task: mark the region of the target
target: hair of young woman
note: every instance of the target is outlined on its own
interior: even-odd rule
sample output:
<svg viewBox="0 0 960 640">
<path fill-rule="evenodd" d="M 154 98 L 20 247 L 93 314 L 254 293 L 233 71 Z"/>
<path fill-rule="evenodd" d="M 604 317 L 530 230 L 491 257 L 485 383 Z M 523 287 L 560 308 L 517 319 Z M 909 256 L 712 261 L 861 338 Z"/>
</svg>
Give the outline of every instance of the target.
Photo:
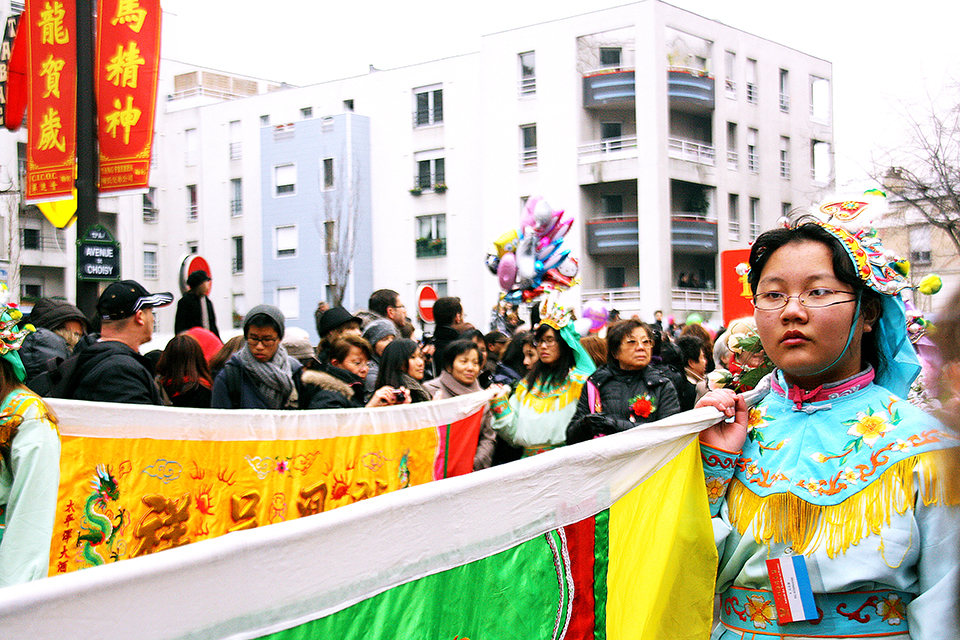
<svg viewBox="0 0 960 640">
<path fill-rule="evenodd" d="M 164 386 L 168 386 L 177 393 L 194 388 L 203 380 L 212 385 L 213 381 L 209 367 L 203 355 L 202 349 L 198 341 L 188 334 L 180 334 L 170 340 L 162 352 L 156 366 L 157 372 L 164 381 Z"/>
<path fill-rule="evenodd" d="M 515 334 L 510 340 L 505 348 L 501 361 L 505 366 L 522 375 L 526 375 L 527 371 L 523 364 L 524 359 L 523 346 L 528 346 L 535 347 L 535 338 L 533 332 L 529 331 L 522 331 Z"/>
<path fill-rule="evenodd" d="M 588 335 L 580 338 L 580 344 L 587 352 L 597 367 L 605 364 L 608 360 L 608 350 L 606 341 L 595 335 Z"/>
<path fill-rule="evenodd" d="M 638 320 L 633 319 L 629 319 L 616 323 L 607 329 L 607 362 L 611 364 L 617 364 L 618 361 L 616 356 L 624 340 L 637 328 L 642 328 L 648 338 L 652 339 L 652 330 L 650 326 Z"/>
<path fill-rule="evenodd" d="M 217 374 L 221 371 L 229 358 L 241 349 L 245 343 L 245 339 L 243 335 L 238 335 L 227 340 L 221 348 L 210 358 L 208 363 L 211 375 L 215 378 Z"/>
<path fill-rule="evenodd" d="M 420 346 L 416 341 L 409 339 L 395 339 L 388 344 L 381 355 L 378 373 L 375 386 L 378 389 L 384 386 L 398 387 L 405 386 L 402 380 L 402 374 L 408 374 L 409 360 Z"/>
<path fill-rule="evenodd" d="M 693 335 L 680 336 L 676 341 L 676 344 L 681 354 L 683 368 L 688 366 L 690 361 L 698 361 L 703 351 L 703 344 L 697 336 Z"/>
<path fill-rule="evenodd" d="M 559 357 L 552 363 L 545 363 L 540 359 L 524 377 L 531 391 L 538 386 L 542 388 L 548 385 L 555 385 L 564 381 L 575 364 L 575 358 L 574 351 L 561 336 L 560 332 L 545 324 L 540 324 L 536 330 L 535 337 L 537 342 L 541 341 L 549 330 L 554 332 L 559 350 Z"/>
<path fill-rule="evenodd" d="M 806 222 L 790 228 L 779 228 L 765 232 L 758 237 L 751 249 L 749 261 L 750 269 L 748 280 L 752 290 L 756 292 L 764 267 L 772 254 L 777 250 L 789 244 L 807 241 L 818 242 L 830 249 L 834 274 L 839 281 L 849 286 L 860 295 L 860 302 L 861 315 L 867 309 L 873 309 L 879 318 L 882 308 L 880 294 L 867 286 L 859 276 L 845 248 L 833 235 L 816 223 Z M 881 356 L 875 340 L 875 332 L 864 332 L 861 339 L 861 362 L 871 364 L 875 370 L 881 366 Z"/>
<path fill-rule="evenodd" d="M 451 370 L 457 357 L 469 351 L 473 350 L 477 352 L 478 362 L 480 357 L 479 349 L 476 343 L 471 339 L 465 339 L 461 338 L 450 343 L 446 346 L 443 352 L 443 357 L 442 366 L 445 371 Z"/>
<path fill-rule="evenodd" d="M 356 348 L 360 350 L 369 361 L 373 350 L 369 342 L 363 338 L 354 334 L 345 334 L 337 338 L 330 347 L 329 358 L 331 362 L 336 361 L 341 364 L 349 355 L 351 349 Z"/>
</svg>

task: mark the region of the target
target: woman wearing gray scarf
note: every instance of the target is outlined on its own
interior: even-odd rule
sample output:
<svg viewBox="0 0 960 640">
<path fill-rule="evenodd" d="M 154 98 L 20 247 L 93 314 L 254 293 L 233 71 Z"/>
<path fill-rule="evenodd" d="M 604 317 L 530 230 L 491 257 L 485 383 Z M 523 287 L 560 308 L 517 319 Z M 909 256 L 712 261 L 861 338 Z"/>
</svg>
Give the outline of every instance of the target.
<svg viewBox="0 0 960 640">
<path fill-rule="evenodd" d="M 246 345 L 228 360 L 223 370 L 214 381 L 211 404 L 212 408 L 277 409 L 297 409 L 300 392 L 300 375 L 302 367 L 297 360 L 289 356 L 280 342 L 285 331 L 285 319 L 279 308 L 269 305 L 259 305 L 248 311 L 243 328 Z"/>
</svg>

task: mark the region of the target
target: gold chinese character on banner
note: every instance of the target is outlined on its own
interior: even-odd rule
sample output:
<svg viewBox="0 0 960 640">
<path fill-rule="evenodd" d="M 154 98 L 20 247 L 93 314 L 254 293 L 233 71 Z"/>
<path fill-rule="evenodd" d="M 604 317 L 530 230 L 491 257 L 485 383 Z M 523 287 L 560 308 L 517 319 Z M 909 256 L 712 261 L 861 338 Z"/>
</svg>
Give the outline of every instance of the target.
<svg viewBox="0 0 960 640">
<path fill-rule="evenodd" d="M 41 63 L 40 76 L 45 76 L 45 89 L 44 98 L 52 96 L 60 99 L 60 81 L 61 73 L 65 65 L 65 60 L 59 58 L 55 58 L 51 55 Z"/>
<path fill-rule="evenodd" d="M 134 531 L 134 536 L 140 541 L 132 557 L 137 557 L 167 548 L 173 548 L 186 544 L 190 541 L 184 538 L 187 533 L 186 523 L 189 518 L 190 494 L 184 494 L 179 500 L 155 494 L 151 494 L 142 497 L 142 502 L 151 509 L 141 518 Z"/>
<path fill-rule="evenodd" d="M 134 32 L 139 33 L 143 25 L 147 12 L 139 6 L 138 0 L 118 0 L 116 13 L 111 21 L 111 25 L 125 24 L 131 28 Z"/>
<path fill-rule="evenodd" d="M 142 111 L 133 106 L 133 96 L 127 96 L 125 108 L 118 97 L 113 103 L 115 111 L 109 112 L 104 116 L 107 124 L 107 133 L 116 139 L 118 127 L 123 128 L 124 144 L 129 144 L 130 131 L 132 127 L 136 125 L 140 118 Z"/>
<path fill-rule="evenodd" d="M 69 42 L 69 33 L 64 24 L 64 18 L 66 13 L 61 2 L 46 2 L 43 9 L 40 12 L 40 19 L 37 24 L 41 29 L 41 44 L 65 44 Z"/>
<path fill-rule="evenodd" d="M 145 60 L 141 57 L 137 44 L 131 41 L 125 51 L 122 45 L 118 45 L 114 56 L 110 58 L 109 62 L 106 66 L 107 80 L 115 86 L 121 87 L 137 88 L 139 66 L 145 64 Z"/>
<path fill-rule="evenodd" d="M 65 138 L 59 137 L 62 126 L 61 119 L 57 110 L 49 106 L 47 112 L 42 115 L 40 125 L 40 139 L 37 145 L 37 150 L 42 150 L 57 149 L 62 152 L 65 151 Z"/>
</svg>

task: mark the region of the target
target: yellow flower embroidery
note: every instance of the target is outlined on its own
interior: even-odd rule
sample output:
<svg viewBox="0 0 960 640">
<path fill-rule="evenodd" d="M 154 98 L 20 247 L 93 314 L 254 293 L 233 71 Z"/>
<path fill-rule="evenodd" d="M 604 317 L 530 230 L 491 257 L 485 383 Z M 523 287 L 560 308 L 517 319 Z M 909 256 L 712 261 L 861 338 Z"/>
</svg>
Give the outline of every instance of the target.
<svg viewBox="0 0 960 640">
<path fill-rule="evenodd" d="M 818 480 L 814 478 L 810 478 L 809 480 L 801 480 L 796 484 L 801 488 L 805 489 L 813 496 L 817 496 L 821 493 Z"/>
<path fill-rule="evenodd" d="M 754 462 L 749 464 L 745 468 L 745 472 L 747 479 L 759 473 L 759 469 L 758 464 Z"/>
<path fill-rule="evenodd" d="M 844 480 L 851 483 L 857 483 L 859 479 L 859 473 L 847 466 L 840 474 L 840 479 Z"/>
<path fill-rule="evenodd" d="M 911 443 L 904 441 L 898 438 L 893 446 L 893 451 L 899 451 L 903 452 L 908 450 L 912 446 Z"/>
<path fill-rule="evenodd" d="M 763 629 L 776 618 L 776 610 L 771 601 L 765 599 L 758 595 L 754 594 L 749 597 L 745 605 L 745 612 L 748 618 L 754 625 L 757 628 Z"/>
<path fill-rule="evenodd" d="M 823 454 L 818 452 L 813 454 L 810 457 L 816 462 L 821 463 L 825 462 L 828 458 Z"/>
<path fill-rule="evenodd" d="M 876 605 L 877 612 L 881 619 L 891 625 L 899 625 L 905 618 L 905 607 L 901 599 L 895 594 L 891 594 L 883 599 Z"/>
<path fill-rule="evenodd" d="M 849 435 L 862 437 L 863 441 L 871 447 L 877 439 L 896 427 L 888 422 L 883 414 L 867 414 L 860 411 L 857 415 L 857 420 L 847 432 Z"/>
<path fill-rule="evenodd" d="M 706 482 L 706 486 L 709 502 L 714 503 L 723 497 L 726 491 L 726 483 L 721 478 L 715 477 L 711 477 Z"/>
<path fill-rule="evenodd" d="M 757 407 L 750 408 L 748 415 L 748 424 L 747 429 L 749 430 L 763 426 L 766 422 L 766 414 L 767 406 Z"/>
</svg>

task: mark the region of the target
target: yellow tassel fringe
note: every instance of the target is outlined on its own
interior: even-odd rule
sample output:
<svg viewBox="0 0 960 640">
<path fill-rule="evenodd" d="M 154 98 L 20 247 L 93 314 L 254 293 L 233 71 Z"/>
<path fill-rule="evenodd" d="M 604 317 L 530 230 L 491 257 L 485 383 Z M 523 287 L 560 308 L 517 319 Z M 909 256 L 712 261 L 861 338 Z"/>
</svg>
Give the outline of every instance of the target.
<svg viewBox="0 0 960 640">
<path fill-rule="evenodd" d="M 825 545 L 828 556 L 832 558 L 872 534 L 879 534 L 884 525 L 889 525 L 892 512 L 902 515 L 915 506 L 915 471 L 919 472 L 919 495 L 925 505 L 960 505 L 960 449 L 954 448 L 923 453 L 903 460 L 893 465 L 863 489 L 837 505 L 823 506 L 810 503 L 790 493 L 781 493 L 763 497 L 757 495 L 735 477 L 731 483 L 728 493 L 731 521 L 741 535 L 753 524 L 755 541 L 759 544 L 778 543 L 790 544 L 797 553 L 808 554 Z"/>
</svg>

